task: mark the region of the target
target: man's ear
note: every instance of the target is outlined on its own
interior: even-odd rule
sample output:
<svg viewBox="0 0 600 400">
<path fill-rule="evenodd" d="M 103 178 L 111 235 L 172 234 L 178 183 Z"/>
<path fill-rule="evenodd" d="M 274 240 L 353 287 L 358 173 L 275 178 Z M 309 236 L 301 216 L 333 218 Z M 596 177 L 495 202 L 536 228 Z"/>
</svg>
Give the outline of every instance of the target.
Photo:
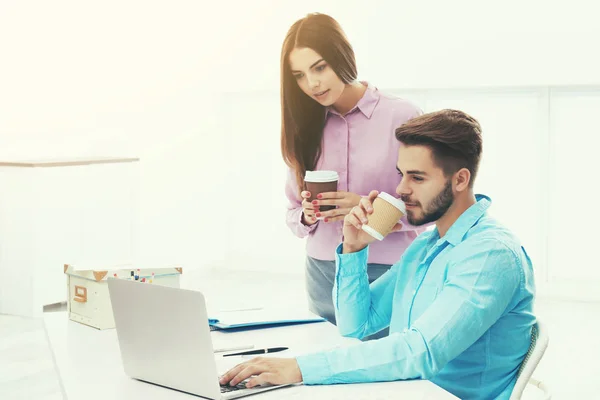
<svg viewBox="0 0 600 400">
<path fill-rule="evenodd" d="M 470 171 L 466 168 L 462 168 L 454 174 L 453 181 L 454 190 L 458 192 L 468 191 L 471 177 Z"/>
</svg>

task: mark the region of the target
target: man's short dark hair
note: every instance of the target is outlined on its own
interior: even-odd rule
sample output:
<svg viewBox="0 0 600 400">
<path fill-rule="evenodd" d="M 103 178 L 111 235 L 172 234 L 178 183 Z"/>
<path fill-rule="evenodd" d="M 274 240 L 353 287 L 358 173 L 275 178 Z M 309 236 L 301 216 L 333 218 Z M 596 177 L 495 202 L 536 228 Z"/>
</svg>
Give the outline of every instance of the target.
<svg viewBox="0 0 600 400">
<path fill-rule="evenodd" d="M 466 168 L 471 172 L 470 187 L 472 187 L 478 170 L 482 151 L 482 136 L 481 127 L 477 120 L 462 111 L 447 109 L 425 114 L 408 121 L 395 131 L 396 138 L 402 143 L 407 146 L 419 145 L 428 147 L 432 152 L 435 163 L 443 170 L 446 177 L 450 176 L 462 168 Z"/>
</svg>

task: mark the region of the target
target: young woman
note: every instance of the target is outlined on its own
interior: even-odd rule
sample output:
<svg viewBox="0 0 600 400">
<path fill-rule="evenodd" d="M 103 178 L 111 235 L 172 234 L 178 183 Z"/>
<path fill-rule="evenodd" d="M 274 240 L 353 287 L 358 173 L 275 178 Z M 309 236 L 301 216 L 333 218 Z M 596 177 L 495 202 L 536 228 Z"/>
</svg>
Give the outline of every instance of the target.
<svg viewBox="0 0 600 400">
<path fill-rule="evenodd" d="M 310 310 L 335 323 L 332 291 L 336 267 L 335 262 L 336 248 L 342 241 L 342 225 L 344 216 L 359 203 L 360 198 L 372 190 L 385 191 L 393 195 L 400 180 L 396 167 L 399 145 L 394 135 L 395 129 L 410 119 L 421 114 L 421 110 L 408 101 L 384 94 L 366 82 L 357 81 L 357 69 L 353 50 L 339 24 L 330 15 L 310 14 L 294 23 L 289 30 L 283 44 L 281 58 L 282 154 L 290 169 L 285 190 L 289 203 L 286 222 L 294 234 L 301 238 L 307 237 L 306 282 Z M 370 283 L 375 280 L 390 268 L 391 264 L 397 261 L 419 232 L 405 221 L 403 230 L 392 234 L 383 241 L 370 245 L 368 273 Z M 338 192 L 313 194 L 318 198 L 310 204 L 307 200 L 312 195 L 305 190 L 304 180 L 305 172 L 314 170 L 334 170 L 339 174 Z M 337 206 L 334 210 L 320 212 L 319 207 L 326 205 Z M 382 331 L 376 337 L 386 336 L 386 332 Z"/>
</svg>

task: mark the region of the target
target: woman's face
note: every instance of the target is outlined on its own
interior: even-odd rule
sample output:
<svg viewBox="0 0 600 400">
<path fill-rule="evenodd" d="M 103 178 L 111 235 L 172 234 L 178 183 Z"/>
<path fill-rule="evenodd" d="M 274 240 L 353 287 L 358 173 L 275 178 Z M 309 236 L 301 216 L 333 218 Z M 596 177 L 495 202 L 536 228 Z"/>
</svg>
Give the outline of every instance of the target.
<svg viewBox="0 0 600 400">
<path fill-rule="evenodd" d="M 307 95 L 324 106 L 331 106 L 340 98 L 346 86 L 329 65 L 318 53 L 309 48 L 294 48 L 289 56 L 289 63 L 291 71 L 302 91 Z"/>
</svg>

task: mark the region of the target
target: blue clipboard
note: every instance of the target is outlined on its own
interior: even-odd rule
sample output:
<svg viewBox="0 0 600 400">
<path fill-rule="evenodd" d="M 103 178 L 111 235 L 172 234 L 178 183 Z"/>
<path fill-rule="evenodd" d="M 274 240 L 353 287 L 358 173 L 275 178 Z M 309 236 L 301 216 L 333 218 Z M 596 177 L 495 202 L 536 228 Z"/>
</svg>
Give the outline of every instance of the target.
<svg viewBox="0 0 600 400">
<path fill-rule="evenodd" d="M 236 331 L 252 329 L 262 329 L 280 326 L 287 326 L 292 325 L 324 322 L 327 320 L 316 315 L 313 317 L 293 318 L 287 319 L 283 318 L 271 319 L 258 319 L 255 321 L 249 320 L 241 322 L 237 322 L 233 321 L 229 322 L 214 318 L 208 320 L 211 331 L 212 330 Z"/>
</svg>

